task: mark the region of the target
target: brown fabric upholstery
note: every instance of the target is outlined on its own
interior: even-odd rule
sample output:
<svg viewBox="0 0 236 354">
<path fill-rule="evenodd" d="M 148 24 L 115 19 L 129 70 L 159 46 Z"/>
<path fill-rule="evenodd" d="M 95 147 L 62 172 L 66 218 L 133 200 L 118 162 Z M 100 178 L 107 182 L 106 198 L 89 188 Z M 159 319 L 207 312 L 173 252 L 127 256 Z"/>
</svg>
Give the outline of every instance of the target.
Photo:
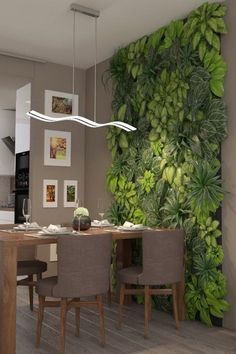
<svg viewBox="0 0 236 354">
<path fill-rule="evenodd" d="M 164 232 L 160 231 L 150 231 L 144 233 L 143 242 L 143 273 L 139 277 L 138 283 L 141 285 L 158 285 L 175 283 L 181 280 L 183 275 L 183 266 L 184 244 L 184 234 L 183 230 L 165 230 Z"/>
<path fill-rule="evenodd" d="M 139 267 L 130 267 L 122 269 L 118 273 L 118 278 L 120 283 L 124 283 L 140 285 L 161 285 L 171 283 L 176 283 L 182 279 L 183 271 L 184 238 L 184 232 L 181 230 L 165 230 L 164 232 L 160 231 L 146 231 L 143 235 L 143 268 Z"/>
<path fill-rule="evenodd" d="M 138 284 L 138 277 L 142 272 L 142 267 L 140 266 L 134 266 L 126 268 L 120 270 L 118 274 L 119 279 L 120 283 L 137 284 Z"/>
<path fill-rule="evenodd" d="M 151 318 L 151 296 L 156 295 L 173 295 L 173 311 L 177 330 L 179 327 L 179 322 L 177 298 L 177 283 L 182 281 L 184 272 L 184 232 L 181 230 L 171 230 L 159 231 L 148 231 L 143 233 L 143 267 L 130 267 L 122 269 L 118 273 L 118 280 L 121 285 L 120 288 L 120 302 L 118 316 L 118 328 L 121 328 L 122 322 L 122 309 L 124 302 L 125 295 L 144 295 L 144 337 L 148 339 L 149 333 L 149 322 Z M 165 284 L 171 284 L 170 288 L 161 289 L 156 286 Z M 126 288 L 126 284 L 141 285 L 137 288 Z"/>
<path fill-rule="evenodd" d="M 112 238 L 110 234 L 105 234 L 97 236 L 69 236 L 63 237 L 59 239 L 58 250 L 58 256 L 59 260 L 58 265 L 58 284 L 54 287 L 53 291 L 54 297 L 77 297 L 88 296 L 96 294 L 102 294 L 107 292 L 109 288 L 109 278 L 111 254 Z"/>
<path fill-rule="evenodd" d="M 46 271 L 47 269 L 47 263 L 42 261 L 36 260 L 29 260 L 25 261 L 18 261 L 17 264 L 17 275 L 19 276 L 37 274 L 42 273 Z"/>
<path fill-rule="evenodd" d="M 52 291 L 54 287 L 57 283 L 57 276 L 51 276 L 53 277 L 49 277 L 39 280 L 36 285 L 36 293 L 40 293 L 40 295 L 45 296 L 47 296 L 52 297 L 53 295 Z"/>
<path fill-rule="evenodd" d="M 63 354 L 65 349 L 65 339 L 66 313 L 71 307 L 75 308 L 76 333 L 79 337 L 80 329 L 80 308 L 83 306 L 95 306 L 99 314 L 100 330 L 101 344 L 105 346 L 105 337 L 104 314 L 103 308 L 102 295 L 108 291 L 109 286 L 110 263 L 112 247 L 112 235 L 109 233 L 105 233 L 94 236 L 61 236 L 58 240 L 58 276 L 42 279 L 37 283 L 36 290 L 39 296 L 39 306 L 37 327 L 36 346 L 39 347 L 42 328 L 44 308 L 48 306 L 60 306 L 61 310 L 60 353 Z M 60 301 L 45 300 L 47 296 L 60 298 Z M 80 297 L 95 296 L 95 300 L 86 299 L 81 302 Z"/>
</svg>

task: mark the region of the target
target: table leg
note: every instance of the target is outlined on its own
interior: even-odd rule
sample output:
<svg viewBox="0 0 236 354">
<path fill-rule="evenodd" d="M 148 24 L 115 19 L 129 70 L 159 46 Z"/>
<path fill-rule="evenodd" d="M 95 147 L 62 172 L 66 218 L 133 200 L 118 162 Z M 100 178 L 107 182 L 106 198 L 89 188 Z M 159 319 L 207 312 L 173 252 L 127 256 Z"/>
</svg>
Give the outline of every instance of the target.
<svg viewBox="0 0 236 354">
<path fill-rule="evenodd" d="M 16 264 L 17 256 L 17 248 L 14 246 L 5 245 L 3 242 L 0 242 L 0 354 L 15 354 L 16 346 L 16 285 L 17 263 Z"/>
</svg>

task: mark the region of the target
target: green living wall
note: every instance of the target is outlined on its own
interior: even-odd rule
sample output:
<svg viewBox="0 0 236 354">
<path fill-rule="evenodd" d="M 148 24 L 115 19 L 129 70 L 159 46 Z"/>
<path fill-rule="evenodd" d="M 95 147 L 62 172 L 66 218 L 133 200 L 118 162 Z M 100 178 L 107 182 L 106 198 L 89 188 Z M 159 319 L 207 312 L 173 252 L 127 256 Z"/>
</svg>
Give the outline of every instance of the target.
<svg viewBox="0 0 236 354">
<path fill-rule="evenodd" d="M 208 325 L 212 324 L 211 315 L 222 318 L 224 313 L 229 308 L 224 298 L 226 294 L 226 281 L 220 269 L 223 259 L 223 250 L 218 240 L 221 236 L 219 222 L 215 216 L 223 197 L 223 192 L 219 175 L 220 165 L 220 144 L 226 136 L 226 108 L 223 100 L 226 65 L 220 53 L 220 35 L 227 33 L 223 18 L 226 11 L 226 6 L 218 3 L 205 4 L 191 12 L 186 19 L 171 22 L 168 26 L 159 29 L 149 36 L 144 37 L 117 51 L 111 60 L 108 72 L 113 82 L 112 119 L 124 121 L 137 127 L 137 132 L 127 133 L 115 127 L 110 127 L 107 136 L 108 146 L 111 152 L 113 160 L 107 174 L 107 185 L 114 197 L 114 202 L 110 210 L 110 218 L 119 225 L 126 220 L 136 223 L 142 223 L 154 227 L 184 228 L 186 236 L 185 240 L 186 248 L 186 287 L 185 300 L 189 319 L 193 319 L 197 316 Z M 140 250 L 135 248 L 136 255 Z"/>
</svg>

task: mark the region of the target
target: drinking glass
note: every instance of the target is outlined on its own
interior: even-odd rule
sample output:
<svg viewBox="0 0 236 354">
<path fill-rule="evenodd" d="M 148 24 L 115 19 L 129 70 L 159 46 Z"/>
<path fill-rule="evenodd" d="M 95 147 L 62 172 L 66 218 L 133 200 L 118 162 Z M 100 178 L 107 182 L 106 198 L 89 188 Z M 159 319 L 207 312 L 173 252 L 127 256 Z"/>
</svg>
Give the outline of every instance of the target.
<svg viewBox="0 0 236 354">
<path fill-rule="evenodd" d="M 28 198 L 24 198 L 23 200 L 22 209 L 22 213 L 25 218 L 26 222 L 25 224 L 26 226 L 26 231 L 28 230 L 30 215 L 31 217 L 31 200 Z"/>
<path fill-rule="evenodd" d="M 98 201 L 97 207 L 98 209 L 98 213 L 101 219 L 102 222 L 105 213 L 104 210 L 104 203 L 103 199 L 99 198 Z"/>
</svg>

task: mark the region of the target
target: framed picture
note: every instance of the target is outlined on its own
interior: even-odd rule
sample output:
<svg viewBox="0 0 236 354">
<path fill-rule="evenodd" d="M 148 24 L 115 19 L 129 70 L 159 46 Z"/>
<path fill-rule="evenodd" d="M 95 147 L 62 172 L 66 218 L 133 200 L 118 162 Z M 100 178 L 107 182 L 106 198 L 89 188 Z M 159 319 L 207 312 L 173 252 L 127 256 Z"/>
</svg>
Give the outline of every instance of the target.
<svg viewBox="0 0 236 354">
<path fill-rule="evenodd" d="M 45 114 L 51 116 L 56 117 L 60 117 L 70 115 L 78 115 L 78 95 L 73 95 L 69 93 L 66 93 L 57 91 L 45 90 Z"/>
<path fill-rule="evenodd" d="M 44 165 L 49 166 L 71 166 L 71 132 L 67 132 L 52 130 L 44 130 Z"/>
<path fill-rule="evenodd" d="M 58 181 L 56 180 L 43 179 L 43 207 L 46 208 L 50 208 L 54 207 L 54 208 L 58 206 Z"/>
<path fill-rule="evenodd" d="M 64 207 L 76 207 L 77 193 L 77 188 L 78 184 L 76 180 L 64 180 Z"/>
</svg>

